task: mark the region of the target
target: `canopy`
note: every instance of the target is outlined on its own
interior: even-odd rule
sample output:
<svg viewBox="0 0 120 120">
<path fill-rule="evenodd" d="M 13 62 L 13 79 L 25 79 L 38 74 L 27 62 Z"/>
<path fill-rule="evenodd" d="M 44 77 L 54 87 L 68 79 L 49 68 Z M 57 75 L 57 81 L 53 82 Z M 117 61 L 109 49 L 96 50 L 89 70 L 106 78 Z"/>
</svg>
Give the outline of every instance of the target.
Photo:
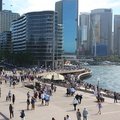
<svg viewBox="0 0 120 120">
<path fill-rule="evenodd" d="M 56 80 L 64 80 L 64 76 L 58 73 L 54 72 L 50 72 L 42 76 L 42 80 L 43 79 Z"/>
</svg>

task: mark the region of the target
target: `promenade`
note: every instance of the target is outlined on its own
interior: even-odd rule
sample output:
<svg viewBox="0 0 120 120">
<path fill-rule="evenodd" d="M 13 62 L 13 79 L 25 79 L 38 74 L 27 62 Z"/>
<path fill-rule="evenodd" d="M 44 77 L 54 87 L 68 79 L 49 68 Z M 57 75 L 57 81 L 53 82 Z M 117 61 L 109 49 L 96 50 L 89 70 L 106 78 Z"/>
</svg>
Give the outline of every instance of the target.
<svg viewBox="0 0 120 120">
<path fill-rule="evenodd" d="M 9 84 L 5 84 L 3 81 L 3 83 L 1 86 L 2 91 L 2 95 L 0 99 L 0 120 L 9 120 L 9 106 L 10 102 L 6 102 L 5 100 L 6 96 L 7 95 L 9 90 L 11 90 L 11 92 L 15 94 L 16 98 L 15 105 L 13 105 L 14 109 L 14 118 L 11 119 L 14 120 L 21 120 L 20 115 L 21 110 L 24 109 L 25 111 L 26 116 L 26 120 L 51 120 L 52 117 L 55 117 L 56 120 L 63 120 L 64 116 L 65 116 L 68 114 L 70 116 L 71 120 L 77 120 L 76 117 L 76 113 L 73 109 L 73 107 L 72 102 L 74 97 L 66 97 L 65 92 L 66 94 L 66 89 L 62 87 L 57 87 L 57 91 L 51 96 L 51 98 L 49 106 L 41 106 L 41 101 L 37 100 L 35 110 L 26 110 L 26 106 L 27 92 L 30 91 L 30 94 L 33 95 L 33 91 L 27 88 L 24 87 L 23 88 L 21 82 L 18 86 L 17 84 L 15 89 L 12 88 L 14 87 L 9 87 Z M 82 114 L 82 112 L 84 107 L 87 108 L 89 114 L 88 116 L 88 120 L 120 120 L 120 103 L 113 103 L 113 99 L 107 98 L 105 98 L 105 102 L 103 103 L 102 104 L 103 108 L 102 109 L 102 114 L 100 115 L 97 114 L 98 110 L 95 96 L 92 94 L 87 93 L 80 91 L 75 92 L 83 95 L 82 103 L 77 106 L 77 108 L 79 108 Z"/>
</svg>

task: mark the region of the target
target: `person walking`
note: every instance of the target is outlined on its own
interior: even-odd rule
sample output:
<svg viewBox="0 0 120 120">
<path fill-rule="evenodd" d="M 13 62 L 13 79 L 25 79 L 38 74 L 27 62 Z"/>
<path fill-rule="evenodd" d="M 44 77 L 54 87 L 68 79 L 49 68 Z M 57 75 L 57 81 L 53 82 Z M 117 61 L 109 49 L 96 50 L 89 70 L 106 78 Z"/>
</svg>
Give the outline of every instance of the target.
<svg viewBox="0 0 120 120">
<path fill-rule="evenodd" d="M 10 120 L 13 116 L 14 118 L 14 113 L 12 104 L 9 105 L 10 118 Z"/>
<path fill-rule="evenodd" d="M 8 96 L 10 103 L 11 101 L 12 94 L 10 90 L 9 89 Z"/>
<path fill-rule="evenodd" d="M 55 120 L 54 116 L 53 118 L 52 116 L 52 120 Z"/>
<path fill-rule="evenodd" d="M 101 114 L 101 111 L 102 105 L 100 100 L 98 103 L 98 114 Z"/>
<path fill-rule="evenodd" d="M 27 110 L 29 110 L 30 103 L 30 99 L 28 97 L 27 99 Z"/>
<path fill-rule="evenodd" d="M 12 98 L 12 102 L 14 105 L 15 101 L 15 95 L 13 93 Z"/>
<path fill-rule="evenodd" d="M 69 116 L 70 115 L 66 115 L 66 120 L 71 120 Z"/>
<path fill-rule="evenodd" d="M 118 97 L 116 92 L 114 92 L 114 103 L 118 103 L 117 102 Z"/>
<path fill-rule="evenodd" d="M 31 109 L 34 110 L 35 108 L 35 98 L 33 96 L 31 99 Z"/>
<path fill-rule="evenodd" d="M 83 120 L 87 120 L 88 112 L 86 108 L 84 108 L 83 113 Z"/>
<path fill-rule="evenodd" d="M 73 101 L 74 110 L 76 110 L 76 107 L 78 103 L 78 101 L 75 97 Z"/>
<path fill-rule="evenodd" d="M 44 105 L 45 96 L 44 92 L 42 92 L 41 97 L 42 100 L 41 105 Z"/>
<path fill-rule="evenodd" d="M 13 80 L 13 88 L 15 89 L 16 82 L 17 81 Z"/>
<path fill-rule="evenodd" d="M 21 120 L 25 120 L 25 113 L 23 109 L 20 114 Z"/>
<path fill-rule="evenodd" d="M 27 94 L 27 98 L 30 98 L 30 92 L 28 90 Z"/>
<path fill-rule="evenodd" d="M 0 89 L 0 98 L 1 96 L 1 87 Z"/>
<path fill-rule="evenodd" d="M 66 120 L 66 117 L 64 117 L 64 120 Z"/>
<path fill-rule="evenodd" d="M 50 97 L 50 95 L 46 94 L 45 95 L 44 99 L 45 101 L 45 105 L 49 105 Z"/>
<path fill-rule="evenodd" d="M 77 116 L 77 120 L 81 120 L 81 113 L 79 109 L 77 109 L 76 116 Z"/>
</svg>

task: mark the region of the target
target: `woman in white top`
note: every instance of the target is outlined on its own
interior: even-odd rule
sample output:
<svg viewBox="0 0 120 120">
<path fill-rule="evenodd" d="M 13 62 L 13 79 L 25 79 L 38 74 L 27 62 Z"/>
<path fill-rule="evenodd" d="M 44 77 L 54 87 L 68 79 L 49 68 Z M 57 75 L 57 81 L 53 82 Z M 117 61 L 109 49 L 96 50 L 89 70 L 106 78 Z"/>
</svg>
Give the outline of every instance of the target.
<svg viewBox="0 0 120 120">
<path fill-rule="evenodd" d="M 76 107 L 78 103 L 78 101 L 75 97 L 73 101 L 74 110 L 76 110 Z"/>
</svg>

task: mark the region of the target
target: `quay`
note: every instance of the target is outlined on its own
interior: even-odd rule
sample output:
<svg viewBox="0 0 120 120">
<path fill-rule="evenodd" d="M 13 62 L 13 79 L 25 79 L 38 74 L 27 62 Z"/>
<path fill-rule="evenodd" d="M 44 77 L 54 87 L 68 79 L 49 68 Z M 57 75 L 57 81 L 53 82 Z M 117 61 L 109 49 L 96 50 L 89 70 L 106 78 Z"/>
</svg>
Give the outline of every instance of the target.
<svg viewBox="0 0 120 120">
<path fill-rule="evenodd" d="M 56 72 L 60 74 L 79 74 L 87 71 L 85 70 L 87 69 L 79 69 L 77 70 L 69 70 L 57 71 Z"/>
<path fill-rule="evenodd" d="M 87 77 L 91 76 L 92 72 L 91 70 L 84 68 L 76 70 L 58 70 L 54 72 L 62 75 L 65 75 L 69 74 L 78 75 L 80 79 L 81 78 Z M 45 73 L 40 73 L 36 76 L 40 76 L 47 75 L 49 73 L 54 73 L 52 72 L 43 72 Z"/>
<path fill-rule="evenodd" d="M 20 120 L 20 113 L 23 108 L 25 111 L 26 116 L 26 120 L 51 120 L 52 116 L 53 117 L 57 120 L 63 120 L 64 116 L 65 116 L 68 114 L 70 116 L 71 120 L 76 120 L 76 113 L 73 109 L 73 107 L 72 102 L 74 97 L 73 96 L 69 97 L 66 97 L 65 92 L 66 94 L 66 88 L 57 86 L 57 91 L 51 96 L 50 105 L 48 106 L 42 106 L 40 105 L 41 101 L 37 100 L 35 110 L 26 110 L 26 95 L 29 90 L 31 95 L 32 93 L 33 95 L 33 90 L 29 89 L 30 88 L 23 87 L 21 83 L 17 84 L 15 90 L 13 87 L 9 87 L 9 84 L 5 84 L 3 81 L 3 83 L 0 87 L 1 87 L 0 109 L 0 113 L 3 115 L 0 114 L 0 119 L 3 120 L 7 120 L 5 119 L 9 118 L 9 106 L 10 102 L 6 102 L 5 100 L 6 96 L 7 95 L 9 90 L 11 90 L 11 92 L 15 94 L 16 98 L 16 101 L 14 106 L 14 118 L 11 119 L 14 120 Z M 82 114 L 82 110 L 85 108 L 87 108 L 89 114 L 88 115 L 88 119 L 91 120 L 119 120 L 120 118 L 120 102 L 116 103 L 113 102 L 113 99 L 109 98 L 105 98 L 105 102 L 103 103 L 102 104 L 102 114 L 100 115 L 97 114 L 98 110 L 95 96 L 92 94 L 87 93 L 82 91 L 76 91 L 76 95 L 78 93 L 83 95 L 82 103 L 77 106 L 77 108 L 79 108 Z M 30 81 L 25 81 L 28 82 Z"/>
</svg>

